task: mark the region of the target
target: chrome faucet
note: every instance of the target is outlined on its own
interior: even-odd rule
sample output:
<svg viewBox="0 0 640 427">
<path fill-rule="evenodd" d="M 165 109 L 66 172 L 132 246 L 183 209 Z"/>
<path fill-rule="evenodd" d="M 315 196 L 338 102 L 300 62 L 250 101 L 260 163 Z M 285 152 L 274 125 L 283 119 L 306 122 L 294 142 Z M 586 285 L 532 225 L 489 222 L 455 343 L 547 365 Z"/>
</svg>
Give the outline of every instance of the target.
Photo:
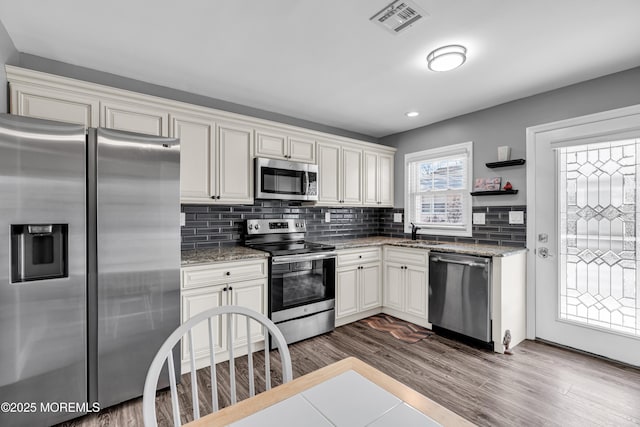
<svg viewBox="0 0 640 427">
<path fill-rule="evenodd" d="M 411 223 L 412 229 L 411 234 L 411 238 L 412 240 L 416 240 L 417 238 L 417 232 L 420 228 L 421 227 L 417 227 L 414 223 Z"/>
</svg>

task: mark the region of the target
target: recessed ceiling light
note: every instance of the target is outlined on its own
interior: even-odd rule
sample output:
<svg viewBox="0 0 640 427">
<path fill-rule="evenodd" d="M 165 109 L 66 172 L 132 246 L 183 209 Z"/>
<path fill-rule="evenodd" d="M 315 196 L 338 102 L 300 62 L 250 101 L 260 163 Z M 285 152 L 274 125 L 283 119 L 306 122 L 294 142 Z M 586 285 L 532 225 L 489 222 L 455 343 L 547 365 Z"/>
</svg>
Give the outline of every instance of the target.
<svg viewBox="0 0 640 427">
<path fill-rule="evenodd" d="M 404 114 L 408 117 L 415 117 L 419 115 L 419 112 L 415 111 L 409 111 L 411 112 L 407 112 Z"/>
<path fill-rule="evenodd" d="M 428 67 L 433 71 L 447 71 L 452 70 L 462 65 L 466 60 L 466 54 L 467 50 L 464 46 L 458 45 L 447 45 L 433 50 L 427 57 Z"/>
</svg>

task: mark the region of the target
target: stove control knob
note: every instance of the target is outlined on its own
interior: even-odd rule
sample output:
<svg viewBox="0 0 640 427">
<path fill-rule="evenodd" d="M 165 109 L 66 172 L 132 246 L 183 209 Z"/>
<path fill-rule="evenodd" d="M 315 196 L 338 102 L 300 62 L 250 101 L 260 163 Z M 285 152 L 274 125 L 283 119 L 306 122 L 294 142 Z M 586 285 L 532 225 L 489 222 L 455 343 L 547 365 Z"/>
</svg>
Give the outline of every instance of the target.
<svg viewBox="0 0 640 427">
<path fill-rule="evenodd" d="M 253 228 L 253 224 L 249 224 L 248 228 L 250 229 L 248 230 L 252 230 Z"/>
<path fill-rule="evenodd" d="M 305 227 L 305 223 L 300 223 L 300 227 L 304 228 Z"/>
<path fill-rule="evenodd" d="M 295 223 L 295 225 L 298 229 L 300 227 L 300 223 Z"/>
<path fill-rule="evenodd" d="M 254 228 L 256 229 L 254 230 L 259 230 L 260 226 L 259 224 L 256 224 Z"/>
</svg>

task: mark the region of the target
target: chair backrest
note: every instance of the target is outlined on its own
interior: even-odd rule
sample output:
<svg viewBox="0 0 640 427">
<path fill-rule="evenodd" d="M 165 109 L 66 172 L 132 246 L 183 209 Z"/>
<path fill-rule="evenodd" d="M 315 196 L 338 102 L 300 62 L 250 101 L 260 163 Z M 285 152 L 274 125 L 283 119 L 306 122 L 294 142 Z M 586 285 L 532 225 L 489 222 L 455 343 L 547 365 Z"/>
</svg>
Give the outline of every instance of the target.
<svg viewBox="0 0 640 427">
<path fill-rule="evenodd" d="M 226 316 L 227 345 L 229 354 L 229 375 L 231 395 L 231 404 L 236 403 L 236 385 L 234 351 L 235 344 L 232 339 L 233 316 L 244 316 L 246 320 L 247 354 L 249 389 L 249 396 L 255 395 L 253 361 L 250 318 L 261 324 L 265 342 L 264 356 L 265 362 L 265 389 L 271 389 L 271 375 L 268 338 L 269 334 L 280 354 L 282 369 L 282 383 L 292 380 L 292 368 L 290 354 L 284 337 L 275 324 L 264 315 L 244 307 L 234 306 L 223 306 L 214 308 L 200 313 L 190 319 L 175 330 L 162 345 L 151 364 L 145 382 L 143 398 L 143 414 L 145 426 L 152 427 L 157 425 L 156 412 L 156 391 L 159 377 L 166 360 L 167 363 L 171 396 L 172 413 L 175 426 L 181 426 L 173 354 L 173 349 L 183 338 L 188 340 L 191 370 L 191 391 L 194 420 L 200 418 L 200 413 L 198 401 L 198 382 L 196 378 L 196 365 L 193 334 L 193 328 L 203 322 L 208 322 L 209 361 L 211 366 L 211 398 L 213 411 L 218 411 L 218 395 L 216 373 L 214 322 L 216 317 Z"/>
</svg>

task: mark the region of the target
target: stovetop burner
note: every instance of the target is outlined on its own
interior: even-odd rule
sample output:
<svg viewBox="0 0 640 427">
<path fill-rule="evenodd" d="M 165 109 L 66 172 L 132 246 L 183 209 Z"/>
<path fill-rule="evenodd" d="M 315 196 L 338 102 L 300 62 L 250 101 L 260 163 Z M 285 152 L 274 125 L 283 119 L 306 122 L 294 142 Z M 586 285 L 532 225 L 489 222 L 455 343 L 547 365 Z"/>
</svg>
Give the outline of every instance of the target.
<svg viewBox="0 0 640 427">
<path fill-rule="evenodd" d="M 301 241 L 297 241 L 295 242 L 279 242 L 275 243 L 249 244 L 246 245 L 252 248 L 268 252 L 275 256 L 290 255 L 297 254 L 310 253 L 335 250 L 335 247 L 330 245 L 316 243 Z"/>
<path fill-rule="evenodd" d="M 335 250 L 334 246 L 324 244 L 309 242 L 305 241 L 306 224 L 304 220 L 296 219 L 274 219 L 270 220 L 246 220 L 246 226 L 245 245 L 251 248 L 268 252 L 273 256 L 293 255 L 310 253 L 314 253 Z"/>
</svg>

